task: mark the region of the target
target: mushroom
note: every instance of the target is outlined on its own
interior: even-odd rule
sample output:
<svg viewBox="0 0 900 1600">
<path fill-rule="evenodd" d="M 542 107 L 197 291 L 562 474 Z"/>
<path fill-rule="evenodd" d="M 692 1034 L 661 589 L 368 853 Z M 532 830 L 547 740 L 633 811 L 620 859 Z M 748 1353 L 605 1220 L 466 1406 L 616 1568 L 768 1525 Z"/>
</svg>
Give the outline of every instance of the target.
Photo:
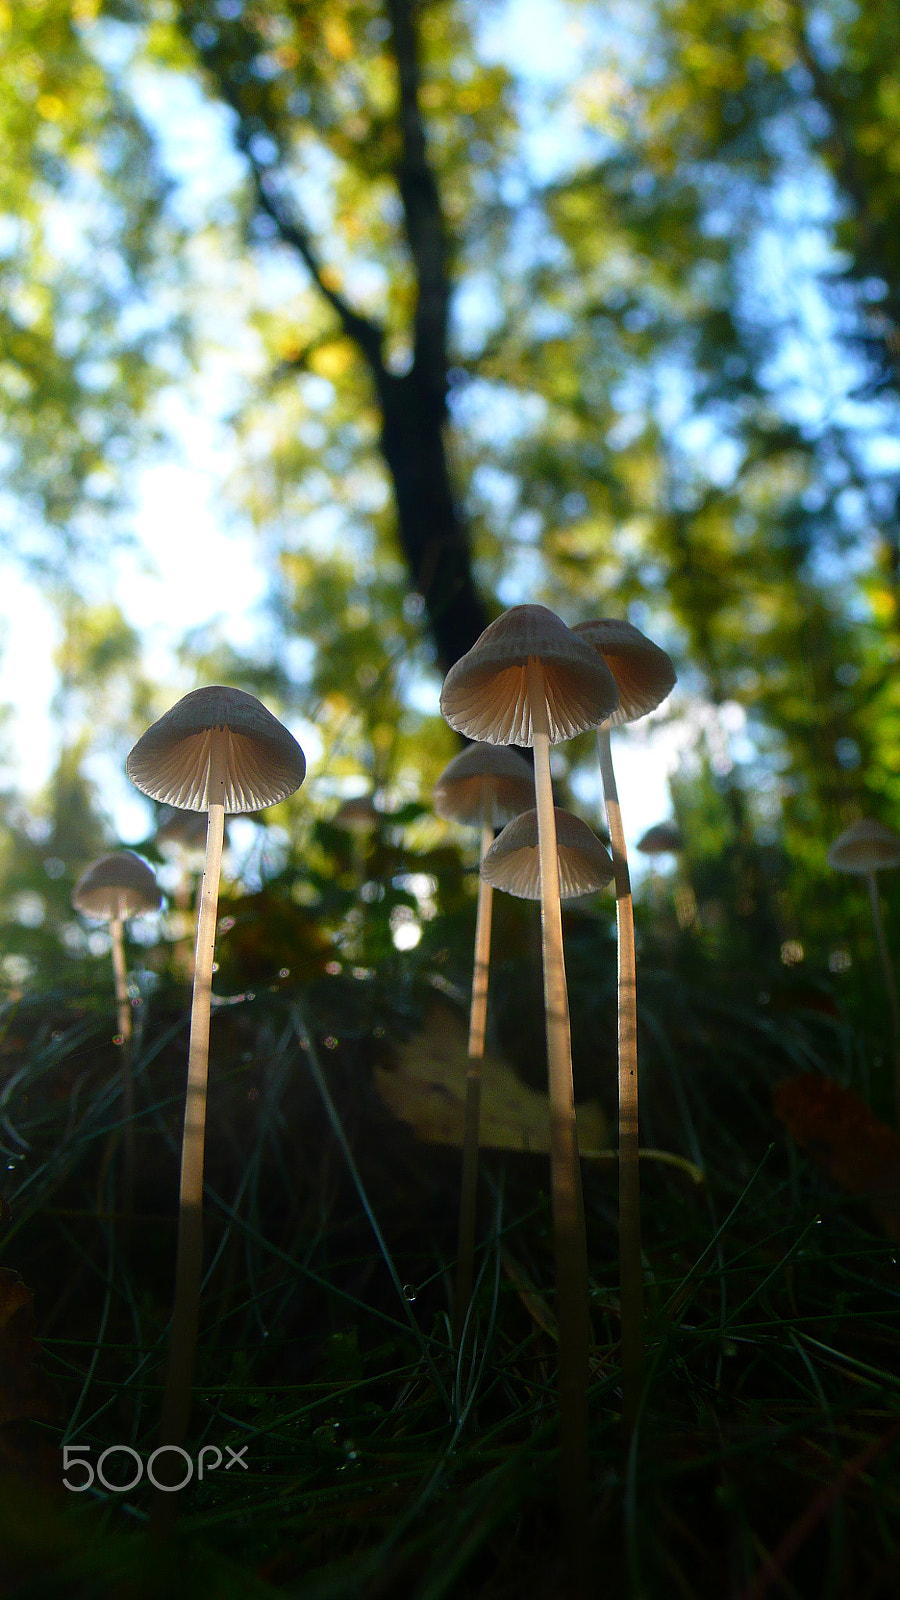
<svg viewBox="0 0 900 1600">
<path fill-rule="evenodd" d="M 174 921 L 178 938 L 186 937 L 187 947 L 176 950 L 176 963 L 190 983 L 193 978 L 193 935 L 199 914 L 199 896 L 206 850 L 207 820 L 205 813 L 162 806 L 158 817 L 155 837 L 159 850 L 177 866 L 179 876 L 173 899 L 177 915 Z M 192 879 L 197 876 L 197 890 L 192 918 L 190 905 Z M 227 824 L 223 836 L 223 849 L 228 843 Z"/>
<path fill-rule="evenodd" d="M 363 881 L 372 838 L 383 820 L 382 814 L 376 807 L 371 795 L 363 794 L 350 797 L 342 802 L 333 819 L 335 826 L 350 834 L 351 842 L 351 865 L 355 879 L 361 885 Z"/>
<path fill-rule="evenodd" d="M 648 855 L 675 853 L 683 849 L 683 841 L 680 829 L 675 822 L 667 821 L 651 826 L 637 842 L 637 849 Z"/>
<path fill-rule="evenodd" d="M 623 1412 L 626 1437 L 630 1437 L 635 1423 L 643 1368 L 643 1279 L 640 1208 L 636 978 L 633 908 L 625 838 L 612 760 L 610 727 L 638 719 L 660 704 L 677 681 L 670 657 L 629 622 L 616 619 L 598 619 L 577 624 L 573 631 L 601 657 L 618 683 L 619 705 L 598 729 L 598 751 L 615 876 L 617 917 L 619 1226 Z"/>
<path fill-rule="evenodd" d="M 195 856 L 205 857 L 207 827 L 205 814 L 196 811 L 182 810 L 169 806 L 161 806 L 155 837 L 163 853 L 188 858 L 192 863 Z"/>
<path fill-rule="evenodd" d="M 161 1444 L 180 1447 L 187 1433 L 196 1350 L 202 1258 L 202 1204 L 211 993 L 218 896 L 225 814 L 252 812 L 277 803 L 294 793 L 306 777 L 303 751 L 290 733 L 252 694 L 219 685 L 200 688 L 186 695 L 140 737 L 126 760 L 126 772 L 136 787 L 152 798 L 177 808 L 208 813 L 206 852 L 197 929 L 181 1171 L 175 1296 L 171 1345 L 163 1407 Z"/>
<path fill-rule="evenodd" d="M 351 833 L 366 837 L 376 829 L 381 818 L 381 814 L 375 806 L 373 798 L 367 794 L 349 797 L 341 803 L 334 817 L 334 825 Z"/>
<path fill-rule="evenodd" d="M 161 893 L 152 868 L 133 851 L 123 850 L 104 855 L 88 866 L 76 884 L 72 894 L 72 906 L 83 915 L 109 923 L 117 1010 L 118 1032 L 122 1048 L 122 1107 L 124 1139 L 123 1212 L 127 1220 L 131 1216 L 134 1185 L 134 1083 L 132 1057 L 132 1014 L 128 990 L 122 925 L 129 918 L 157 910 L 161 903 Z"/>
<path fill-rule="evenodd" d="M 586 1242 L 574 1107 L 569 1017 L 562 938 L 556 834 L 549 754 L 550 745 L 598 725 L 615 710 L 619 698 L 614 678 L 595 651 L 544 606 L 527 605 L 510 608 L 486 628 L 473 647 L 448 671 L 441 694 L 441 711 L 448 723 L 464 736 L 490 743 L 533 747 L 541 891 L 542 948 L 551 1123 L 551 1185 L 558 1296 L 561 1472 L 560 1488 L 565 1528 L 577 1547 L 583 1537 L 587 1484 L 587 1392 L 589 1337 Z"/>
<path fill-rule="evenodd" d="M 479 879 L 470 1017 L 457 1260 L 457 1280 L 453 1311 L 454 1342 L 459 1349 L 473 1289 L 481 1084 L 481 1063 L 484 1053 L 490 952 L 492 889 L 481 873 Z M 494 831 L 529 806 L 533 795 L 533 773 L 527 761 L 510 748 L 475 743 L 453 758 L 440 774 L 434 789 L 434 807 L 439 816 L 481 829 L 481 863 L 491 845 Z"/>
<path fill-rule="evenodd" d="M 334 826 L 349 834 L 351 872 L 356 892 L 361 896 L 366 882 L 368 866 L 371 857 L 374 838 L 383 820 L 383 814 L 376 808 L 372 794 L 364 793 L 344 799 L 333 819 Z M 364 915 L 360 904 L 351 910 L 348 917 L 351 931 L 346 941 L 346 953 L 351 960 L 358 961 L 362 959 L 364 946 Z"/>
<path fill-rule="evenodd" d="M 860 819 L 850 825 L 832 843 L 827 852 L 827 862 L 834 870 L 866 876 L 875 936 L 890 1006 L 892 1044 L 894 1063 L 894 1094 L 896 1119 L 900 1125 L 900 1007 L 895 980 L 888 949 L 876 877 L 877 872 L 900 865 L 900 836 L 888 827 L 872 819 Z"/>
<path fill-rule="evenodd" d="M 481 873 L 489 884 L 515 896 L 533 900 L 540 900 L 540 873 L 537 814 L 535 809 L 530 809 L 511 820 L 492 843 L 482 861 Z M 564 899 L 577 898 L 594 892 L 612 881 L 614 874 L 612 858 L 605 846 L 584 821 L 569 811 L 556 807 L 555 812 L 560 897 Z"/>
</svg>

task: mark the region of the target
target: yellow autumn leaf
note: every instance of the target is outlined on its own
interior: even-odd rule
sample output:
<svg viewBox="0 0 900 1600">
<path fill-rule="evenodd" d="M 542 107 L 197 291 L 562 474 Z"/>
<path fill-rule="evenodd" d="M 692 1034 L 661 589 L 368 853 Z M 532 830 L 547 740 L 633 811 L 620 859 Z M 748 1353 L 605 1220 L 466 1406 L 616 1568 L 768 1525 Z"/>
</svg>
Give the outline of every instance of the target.
<svg viewBox="0 0 900 1600">
<path fill-rule="evenodd" d="M 43 93 L 37 98 L 36 107 L 39 114 L 44 120 L 56 122 L 61 119 L 65 111 L 65 105 L 62 99 L 57 95 L 49 93 Z"/>
<path fill-rule="evenodd" d="M 310 354 L 309 363 L 311 370 L 320 376 L 333 380 L 341 378 L 347 371 L 355 359 L 354 352 L 349 342 L 341 340 L 321 347 Z"/>
<path fill-rule="evenodd" d="M 323 24 L 323 34 L 328 51 L 336 60 L 343 61 L 349 60 L 354 52 L 354 45 L 352 37 L 343 20 L 333 17 L 327 17 Z"/>
<path fill-rule="evenodd" d="M 468 1053 L 468 1030 L 456 1012 L 439 1001 L 429 1011 L 422 1032 L 397 1048 L 394 1069 L 375 1068 L 375 1089 L 393 1114 L 412 1128 L 417 1137 L 425 1142 L 462 1146 Z M 508 1065 L 501 1060 L 486 1053 L 482 1061 L 480 1146 L 527 1152 L 549 1152 L 549 1096 L 525 1086 Z M 591 1100 L 575 1108 L 579 1150 L 582 1158 L 616 1162 L 618 1153 L 608 1145 L 609 1130 L 600 1103 Z M 661 1150 L 642 1148 L 639 1157 L 678 1169 L 699 1186 L 705 1182 L 702 1170 L 687 1158 Z"/>
<path fill-rule="evenodd" d="M 375 1068 L 375 1088 L 394 1115 L 411 1126 L 419 1139 L 462 1147 L 468 1054 L 466 1026 L 448 1006 L 436 1004 L 429 1013 L 422 1032 L 397 1049 L 395 1070 Z M 540 1152 L 549 1150 L 549 1097 L 523 1084 L 505 1062 L 486 1054 L 482 1062 L 480 1142 L 484 1147 Z M 583 1154 L 600 1152 L 608 1135 L 605 1119 L 598 1102 L 589 1102 L 576 1109 L 579 1146 Z"/>
</svg>

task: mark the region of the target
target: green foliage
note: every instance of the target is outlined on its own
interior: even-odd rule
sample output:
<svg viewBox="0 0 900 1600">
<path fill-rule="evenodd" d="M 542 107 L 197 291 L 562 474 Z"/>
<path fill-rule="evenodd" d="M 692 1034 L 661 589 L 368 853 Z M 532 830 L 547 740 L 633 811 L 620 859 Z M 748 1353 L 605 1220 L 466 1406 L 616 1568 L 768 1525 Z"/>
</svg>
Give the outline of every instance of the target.
<svg viewBox="0 0 900 1600">
<path fill-rule="evenodd" d="M 5 520 L 3 548 L 61 586 L 78 587 L 78 570 L 106 546 L 111 515 L 126 497 L 125 467 L 134 461 L 140 419 L 158 378 L 157 349 L 172 320 L 162 301 L 147 296 L 151 287 L 172 279 L 172 232 L 161 216 L 166 188 L 147 135 L 115 71 L 104 68 L 97 5 L 27 0 L 0 8 L 0 134 L 5 152 L 0 197 L 5 230 L 0 248 L 0 397 L 4 438 L 1 471 L 6 490 L 16 496 L 16 516 Z"/>
</svg>

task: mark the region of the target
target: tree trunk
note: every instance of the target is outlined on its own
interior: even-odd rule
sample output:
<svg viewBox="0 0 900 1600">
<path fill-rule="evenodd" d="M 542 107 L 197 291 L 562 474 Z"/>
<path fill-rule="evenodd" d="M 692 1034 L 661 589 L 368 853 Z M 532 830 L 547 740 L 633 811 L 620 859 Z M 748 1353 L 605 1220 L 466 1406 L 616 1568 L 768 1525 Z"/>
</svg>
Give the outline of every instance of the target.
<svg viewBox="0 0 900 1600">
<path fill-rule="evenodd" d="M 383 371 L 376 375 L 383 420 L 380 445 L 393 482 L 397 508 L 399 541 L 415 588 L 423 598 L 439 666 L 444 673 L 472 645 L 489 621 L 474 583 L 468 534 L 457 510 L 446 451 L 443 422 L 427 382 L 415 364 L 407 374 L 397 378 Z"/>
<path fill-rule="evenodd" d="M 385 0 L 397 82 L 395 179 L 402 210 L 404 240 L 415 278 L 411 367 L 402 375 L 391 373 L 384 361 L 384 327 L 354 306 L 334 284 L 312 234 L 291 195 L 292 185 L 282 168 L 262 165 L 257 144 L 259 106 L 247 104 L 249 74 L 215 43 L 198 47 L 222 97 L 237 115 L 236 142 L 245 157 L 255 189 L 256 209 L 268 218 L 281 242 L 295 253 L 368 366 L 381 412 L 380 447 L 394 487 L 399 542 L 414 588 L 422 597 L 439 667 L 446 671 L 475 641 L 489 620 L 474 584 L 469 536 L 456 499 L 446 444 L 449 305 L 452 287 L 449 243 L 436 176 L 429 157 L 421 99 L 417 0 Z M 196 4 L 185 6 L 181 23 L 194 41 L 206 11 Z M 269 46 L 241 22 L 240 47 Z"/>
</svg>

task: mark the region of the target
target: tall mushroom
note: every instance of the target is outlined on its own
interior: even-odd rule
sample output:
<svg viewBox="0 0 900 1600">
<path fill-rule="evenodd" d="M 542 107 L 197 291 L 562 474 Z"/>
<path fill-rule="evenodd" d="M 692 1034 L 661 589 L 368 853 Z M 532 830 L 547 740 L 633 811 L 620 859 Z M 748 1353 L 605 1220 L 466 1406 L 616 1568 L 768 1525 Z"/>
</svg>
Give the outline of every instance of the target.
<svg viewBox="0 0 900 1600">
<path fill-rule="evenodd" d="M 473 1291 L 482 1057 L 484 1053 L 490 948 L 492 892 L 489 882 L 479 875 L 470 1017 L 459 1222 L 457 1279 L 453 1310 L 454 1341 L 458 1350 Z M 434 789 L 434 807 L 439 816 L 481 829 L 481 863 L 491 845 L 494 832 L 531 804 L 534 776 L 526 760 L 508 748 L 475 743 L 452 759 L 440 774 Z"/>
<path fill-rule="evenodd" d="M 633 908 L 625 838 L 612 760 L 610 728 L 640 718 L 661 703 L 677 681 L 670 657 L 628 621 L 614 619 L 599 619 L 578 624 L 572 630 L 602 658 L 618 684 L 619 705 L 598 728 L 598 751 L 615 876 L 617 920 L 618 1100 L 620 1294 L 621 1305 L 623 1420 L 626 1436 L 630 1438 L 636 1418 L 643 1365 L 643 1279 L 640 1208 L 636 975 Z"/>
<path fill-rule="evenodd" d="M 827 852 L 827 862 L 834 870 L 861 875 L 866 877 L 876 942 L 890 1007 L 894 1079 L 895 1116 L 900 1125 L 900 1010 L 895 979 L 888 949 L 877 881 L 877 872 L 900 865 L 900 835 L 874 819 L 859 819 L 843 831 L 832 843 Z"/>
<path fill-rule="evenodd" d="M 84 916 L 109 923 L 117 1010 L 118 1030 L 122 1051 L 122 1109 L 124 1136 L 124 1161 L 122 1207 L 126 1220 L 131 1215 L 134 1188 L 134 1083 L 132 1053 L 132 1013 L 128 990 L 123 933 L 123 923 L 134 916 L 156 911 L 161 903 L 161 893 L 153 869 L 134 852 L 123 850 L 104 855 L 87 867 L 72 892 L 72 906 Z"/>
<path fill-rule="evenodd" d="M 587 1392 L 589 1341 L 586 1241 L 575 1119 L 568 1004 L 562 938 L 556 832 L 549 754 L 550 746 L 598 725 L 616 709 L 618 694 L 614 678 L 595 651 L 543 605 L 526 605 L 512 608 L 492 623 L 445 677 L 440 710 L 450 725 L 467 737 L 489 743 L 533 747 L 541 891 L 542 950 L 551 1123 L 551 1184 L 558 1299 L 561 1469 L 560 1487 L 565 1529 L 570 1549 L 583 1539 L 587 1486 Z"/>
<path fill-rule="evenodd" d="M 252 694 L 219 685 L 200 688 L 186 695 L 140 737 L 126 760 L 126 773 L 140 791 L 168 805 L 208 814 L 206 853 L 197 929 L 181 1171 L 175 1296 L 171 1345 L 163 1408 L 161 1444 L 181 1447 L 187 1431 L 196 1354 L 202 1257 L 202 1202 L 212 976 L 225 813 L 255 812 L 289 797 L 303 782 L 306 768 L 304 754 L 294 737 Z"/>
</svg>

